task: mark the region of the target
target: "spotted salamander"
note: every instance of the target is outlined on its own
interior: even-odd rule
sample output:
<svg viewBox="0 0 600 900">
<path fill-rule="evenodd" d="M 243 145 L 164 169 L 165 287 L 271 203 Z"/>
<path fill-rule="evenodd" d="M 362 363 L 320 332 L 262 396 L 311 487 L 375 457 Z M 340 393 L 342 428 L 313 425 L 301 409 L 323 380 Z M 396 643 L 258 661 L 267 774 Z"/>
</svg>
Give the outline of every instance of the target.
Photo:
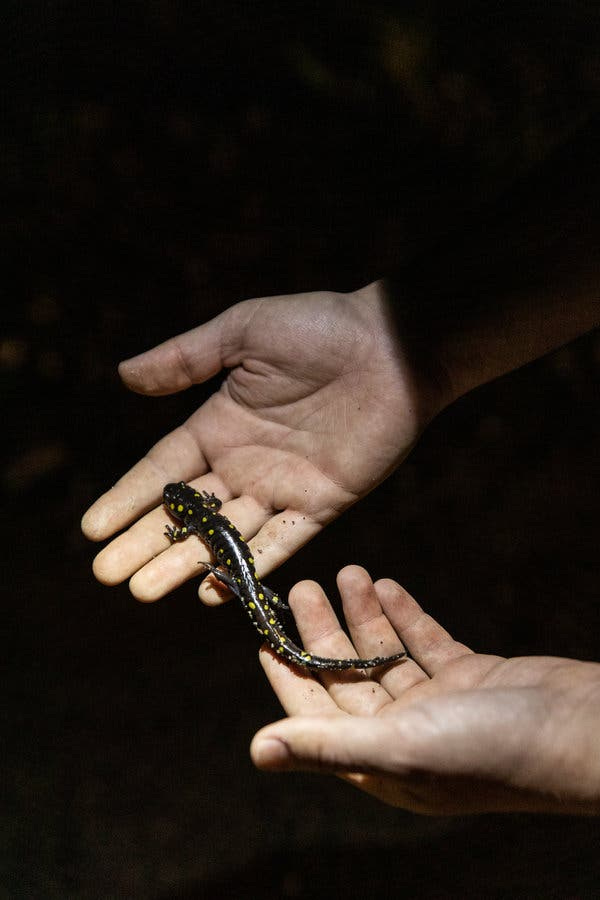
<svg viewBox="0 0 600 900">
<path fill-rule="evenodd" d="M 164 504 L 173 517 L 182 522 L 181 526 L 166 526 L 166 534 L 172 542 L 182 541 L 194 533 L 209 546 L 219 566 L 204 564 L 223 584 L 227 585 L 240 600 L 258 632 L 282 658 L 297 665 L 316 670 L 366 669 L 388 664 L 405 657 L 404 651 L 386 657 L 337 659 L 314 656 L 294 644 L 284 632 L 275 610 L 284 606 L 278 596 L 260 582 L 256 575 L 252 554 L 249 547 L 233 524 L 219 512 L 222 502 L 212 494 L 198 492 L 184 482 L 166 484 L 163 494 Z"/>
</svg>

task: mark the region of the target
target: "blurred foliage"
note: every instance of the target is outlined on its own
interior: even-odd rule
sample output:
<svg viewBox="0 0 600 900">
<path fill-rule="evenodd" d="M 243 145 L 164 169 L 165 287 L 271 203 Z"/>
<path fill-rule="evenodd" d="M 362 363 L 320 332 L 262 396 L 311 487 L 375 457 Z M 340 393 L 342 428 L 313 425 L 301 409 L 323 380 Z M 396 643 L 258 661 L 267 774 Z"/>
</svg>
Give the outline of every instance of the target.
<svg viewBox="0 0 600 900">
<path fill-rule="evenodd" d="M 526 161 L 543 157 L 555 143 L 561 141 L 588 112 L 600 85 L 600 55 L 598 48 L 600 14 L 588 4 L 555 3 L 550 6 L 537 3 L 509 4 L 460 2 L 451 5 L 439 3 L 346 6 L 336 12 L 356 30 L 351 54 L 344 40 L 344 60 L 327 45 L 306 42 L 298 47 L 295 56 L 299 73 L 318 91 L 333 95 L 343 102 L 381 103 L 390 92 L 397 110 L 411 115 L 415 126 L 441 147 L 460 148 L 481 159 L 485 168 L 493 170 L 514 158 Z"/>
<path fill-rule="evenodd" d="M 331 286 L 346 290 L 381 275 L 458 215 L 544 156 L 582 121 L 594 106 L 600 75 L 599 12 L 587 3 L 476 3 L 258 2 L 185 3 L 181 0 L 92 4 L 42 0 L 28 4 L 6 3 L 3 9 L 5 52 L 0 59 L 7 123 L 0 136 L 5 201 L 0 209 L 5 326 L 0 347 L 0 380 L 14 427 L 14 441 L 3 447 L 3 486 L 18 491 L 75 463 L 106 469 L 116 465 L 124 427 L 141 449 L 147 441 L 148 419 L 134 417 L 115 380 L 115 362 L 205 318 L 244 296 Z M 185 399 L 162 406 L 155 427 L 185 412 Z M 111 429 L 98 432 L 102 407 L 111 411 Z"/>
</svg>

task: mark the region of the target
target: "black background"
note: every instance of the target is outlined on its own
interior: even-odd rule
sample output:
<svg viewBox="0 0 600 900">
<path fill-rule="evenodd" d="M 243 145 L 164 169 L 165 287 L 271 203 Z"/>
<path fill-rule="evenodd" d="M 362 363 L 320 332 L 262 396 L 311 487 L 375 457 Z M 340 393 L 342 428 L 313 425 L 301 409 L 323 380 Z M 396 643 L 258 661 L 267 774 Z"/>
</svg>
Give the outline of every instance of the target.
<svg viewBox="0 0 600 900">
<path fill-rule="evenodd" d="M 106 589 L 91 577 L 92 549 L 78 532 L 84 509 L 156 440 L 185 417 L 215 385 L 157 401 L 127 394 L 116 377 L 116 363 L 246 297 L 325 288 L 349 290 L 381 275 L 524 172 L 530 172 L 587 119 L 600 81 L 597 24 L 589 4 L 437 4 L 187 3 L 157 0 L 122 4 L 35 3 L 4 5 L 2 175 L 3 330 L 0 363 L 6 439 L 2 444 L 5 711 L 0 896 L 47 898 L 402 895 L 425 897 L 593 897 L 600 887 L 598 820 L 519 815 L 448 819 L 423 818 L 387 808 L 332 779 L 258 774 L 249 761 L 247 746 L 256 729 L 282 715 L 256 661 L 256 639 L 234 604 L 213 611 L 201 606 L 191 583 L 153 606 L 136 603 L 125 587 Z M 442 413 L 398 472 L 269 579 L 281 591 L 303 577 L 316 578 L 332 591 L 336 570 L 352 561 L 399 580 L 460 639 L 482 651 L 511 655 L 544 653 L 598 659 L 600 614 L 597 603 L 597 335 L 592 335 L 471 394 Z"/>
</svg>

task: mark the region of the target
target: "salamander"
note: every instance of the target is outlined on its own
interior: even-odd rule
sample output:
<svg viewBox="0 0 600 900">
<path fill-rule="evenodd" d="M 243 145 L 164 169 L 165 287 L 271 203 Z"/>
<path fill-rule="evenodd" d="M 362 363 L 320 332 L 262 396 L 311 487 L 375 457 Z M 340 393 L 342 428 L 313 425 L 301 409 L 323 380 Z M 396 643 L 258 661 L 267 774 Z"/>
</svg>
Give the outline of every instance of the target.
<svg viewBox="0 0 600 900">
<path fill-rule="evenodd" d="M 215 495 L 197 491 L 184 482 L 167 484 L 164 489 L 163 498 L 166 509 L 182 525 L 174 527 L 167 525 L 165 533 L 173 543 L 195 534 L 211 549 L 217 565 L 203 564 L 238 597 L 258 632 L 283 659 L 308 669 L 323 670 L 367 669 L 389 664 L 406 657 L 405 650 L 387 657 L 334 659 L 312 655 L 298 646 L 286 635 L 275 610 L 285 606 L 276 594 L 260 582 L 256 574 L 254 561 L 250 548 L 232 522 L 219 512 L 222 502 Z"/>
</svg>

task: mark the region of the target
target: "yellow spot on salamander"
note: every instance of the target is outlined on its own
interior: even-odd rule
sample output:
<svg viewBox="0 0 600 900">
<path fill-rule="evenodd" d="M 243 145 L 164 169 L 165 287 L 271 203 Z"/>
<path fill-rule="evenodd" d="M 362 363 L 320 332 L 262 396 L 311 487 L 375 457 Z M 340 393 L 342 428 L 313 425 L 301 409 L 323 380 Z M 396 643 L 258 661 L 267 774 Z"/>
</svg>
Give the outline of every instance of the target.
<svg viewBox="0 0 600 900">
<path fill-rule="evenodd" d="M 221 555 L 222 555 L 224 551 L 223 548 L 221 548 L 218 550 L 218 554 Z"/>
<path fill-rule="evenodd" d="M 276 619 L 272 617 L 269 620 L 269 624 L 274 625 L 276 624 Z"/>
<path fill-rule="evenodd" d="M 284 650 L 285 649 L 281 646 L 277 648 L 277 652 L 280 654 L 283 654 Z"/>
<path fill-rule="evenodd" d="M 183 512 L 184 508 L 182 504 L 179 504 L 177 507 L 177 511 L 179 512 Z"/>
<path fill-rule="evenodd" d="M 279 636 L 280 645 L 285 643 L 285 638 L 283 636 Z"/>
<path fill-rule="evenodd" d="M 254 564 L 254 558 L 252 557 L 248 557 L 248 563 L 252 565 Z"/>
<path fill-rule="evenodd" d="M 188 509 L 188 515 L 192 516 L 194 512 L 193 509 Z"/>
<path fill-rule="evenodd" d="M 258 599 L 262 601 L 264 599 L 264 595 L 262 592 L 258 594 Z"/>
<path fill-rule="evenodd" d="M 175 508 L 175 504 L 173 502 L 169 504 L 169 508 L 172 510 L 176 509 Z"/>
<path fill-rule="evenodd" d="M 226 562 L 225 560 L 227 566 L 230 566 L 231 564 L 231 560 L 229 557 L 227 560 L 226 558 Z"/>
<path fill-rule="evenodd" d="M 203 516 L 201 521 L 203 522 L 201 523 L 206 523 L 208 521 L 208 517 L 207 516 Z"/>
<path fill-rule="evenodd" d="M 209 529 L 208 531 L 208 535 L 211 536 L 214 534 L 214 529 Z"/>
<path fill-rule="evenodd" d="M 248 604 L 248 607 L 253 610 L 257 607 L 256 606 L 254 602 L 250 601 Z"/>
<path fill-rule="evenodd" d="M 264 635 L 268 635 L 269 633 L 269 629 L 265 628 L 263 631 Z"/>
</svg>

